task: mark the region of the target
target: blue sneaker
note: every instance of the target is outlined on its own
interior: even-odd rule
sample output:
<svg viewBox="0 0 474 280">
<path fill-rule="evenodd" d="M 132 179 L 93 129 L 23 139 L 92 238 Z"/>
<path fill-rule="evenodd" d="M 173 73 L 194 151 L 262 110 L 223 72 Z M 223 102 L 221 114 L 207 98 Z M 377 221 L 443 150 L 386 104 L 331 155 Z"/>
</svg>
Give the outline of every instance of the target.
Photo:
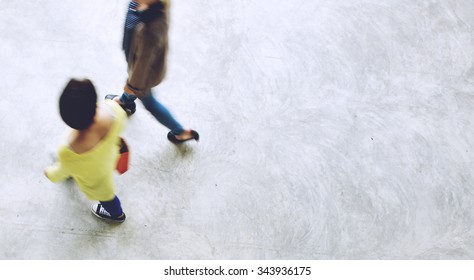
<svg viewBox="0 0 474 280">
<path fill-rule="evenodd" d="M 114 222 L 121 223 L 125 221 L 126 217 L 125 213 L 121 213 L 123 214 L 119 216 L 114 218 L 103 208 L 102 204 L 98 203 L 100 204 L 95 204 L 91 205 L 91 210 L 94 215 L 101 219 L 102 219 Z"/>
</svg>

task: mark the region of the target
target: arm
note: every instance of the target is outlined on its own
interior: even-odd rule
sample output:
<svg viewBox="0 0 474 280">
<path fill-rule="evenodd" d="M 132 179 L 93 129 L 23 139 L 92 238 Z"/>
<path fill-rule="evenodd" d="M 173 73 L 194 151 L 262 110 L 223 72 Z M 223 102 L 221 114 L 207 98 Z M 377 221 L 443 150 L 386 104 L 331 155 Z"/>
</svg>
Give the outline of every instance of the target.
<svg viewBox="0 0 474 280">
<path fill-rule="evenodd" d="M 64 167 L 60 162 L 56 162 L 54 165 L 50 166 L 47 167 L 44 172 L 46 177 L 51 181 L 54 183 L 57 183 L 66 180 L 70 175 Z"/>
</svg>

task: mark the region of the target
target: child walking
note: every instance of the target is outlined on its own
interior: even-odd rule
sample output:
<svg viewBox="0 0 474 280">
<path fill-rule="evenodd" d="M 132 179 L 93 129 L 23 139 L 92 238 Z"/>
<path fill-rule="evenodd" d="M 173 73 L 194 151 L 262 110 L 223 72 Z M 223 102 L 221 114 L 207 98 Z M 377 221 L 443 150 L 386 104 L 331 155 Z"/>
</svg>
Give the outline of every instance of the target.
<svg viewBox="0 0 474 280">
<path fill-rule="evenodd" d="M 170 129 L 167 136 L 169 141 L 175 144 L 179 144 L 189 140 L 199 140 L 199 135 L 196 131 L 189 129 L 185 129 L 172 115 L 168 109 L 153 96 L 152 88 L 160 84 L 165 77 L 168 46 L 169 0 L 135 0 L 130 1 L 124 28 L 123 47 L 128 66 L 128 77 L 127 82 L 124 88 L 124 92 L 120 97 L 116 95 L 107 95 L 105 99 L 112 99 L 120 103 L 129 116 L 136 111 L 135 101 L 138 97 L 142 102 L 145 108 L 162 124 Z"/>
<path fill-rule="evenodd" d="M 92 213 L 99 218 L 120 223 L 126 220 L 126 216 L 122 209 L 120 200 L 115 194 L 113 175 L 119 155 L 120 133 L 124 127 L 124 123 L 127 117 L 125 112 L 118 103 L 110 100 L 98 105 L 96 92 L 92 82 L 87 79 L 83 80 L 71 79 L 60 96 L 59 107 L 61 118 L 72 130 L 68 133 L 66 141 L 59 147 L 58 160 L 55 164 L 46 168 L 45 175 L 53 182 L 59 182 L 72 177 L 84 194 L 91 200 L 96 200 L 101 203 L 91 205 Z"/>
</svg>

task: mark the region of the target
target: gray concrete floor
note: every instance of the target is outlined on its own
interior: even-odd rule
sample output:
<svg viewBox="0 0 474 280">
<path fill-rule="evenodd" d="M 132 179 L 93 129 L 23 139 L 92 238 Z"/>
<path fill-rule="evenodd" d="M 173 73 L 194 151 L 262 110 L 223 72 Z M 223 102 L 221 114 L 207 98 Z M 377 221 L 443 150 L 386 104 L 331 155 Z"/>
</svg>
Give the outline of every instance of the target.
<svg viewBox="0 0 474 280">
<path fill-rule="evenodd" d="M 474 2 L 470 0 L 371 0 L 253 1 L 247 0 L 173 1 L 168 79 L 157 89 L 159 99 L 166 104 L 182 123 L 199 131 L 202 141 L 176 147 L 166 140 L 167 129 L 157 123 L 141 104 L 123 134 L 132 146 L 131 171 L 116 178 L 118 192 L 128 219 L 123 225 L 115 226 L 96 219 L 89 211 L 89 202 L 73 183 L 52 184 L 43 175 L 43 168 L 51 162 L 49 152 L 55 148 L 66 128 L 58 114 L 57 103 L 60 92 L 70 77 L 87 77 L 93 80 L 100 95 L 120 93 L 126 76 L 126 67 L 120 46 L 126 6 L 125 0 L 64 0 L 20 1 L 0 0 L 0 72 L 2 79 L 2 96 L 0 100 L 0 173 L 0 259 L 474 259 L 474 253 L 474 46 Z"/>
</svg>

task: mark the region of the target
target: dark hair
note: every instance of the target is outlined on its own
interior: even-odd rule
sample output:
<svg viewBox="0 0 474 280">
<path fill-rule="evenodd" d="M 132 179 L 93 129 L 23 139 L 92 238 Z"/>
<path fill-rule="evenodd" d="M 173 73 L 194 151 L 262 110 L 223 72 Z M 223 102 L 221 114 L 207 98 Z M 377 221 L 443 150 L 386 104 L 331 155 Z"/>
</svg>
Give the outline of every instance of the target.
<svg viewBox="0 0 474 280">
<path fill-rule="evenodd" d="M 89 127 L 93 122 L 96 111 L 97 95 L 94 87 L 91 81 L 87 79 L 81 80 L 75 79 L 71 79 L 68 83 L 60 96 L 59 107 L 61 117 L 66 124 L 72 128 L 79 130 L 83 130 Z"/>
</svg>

